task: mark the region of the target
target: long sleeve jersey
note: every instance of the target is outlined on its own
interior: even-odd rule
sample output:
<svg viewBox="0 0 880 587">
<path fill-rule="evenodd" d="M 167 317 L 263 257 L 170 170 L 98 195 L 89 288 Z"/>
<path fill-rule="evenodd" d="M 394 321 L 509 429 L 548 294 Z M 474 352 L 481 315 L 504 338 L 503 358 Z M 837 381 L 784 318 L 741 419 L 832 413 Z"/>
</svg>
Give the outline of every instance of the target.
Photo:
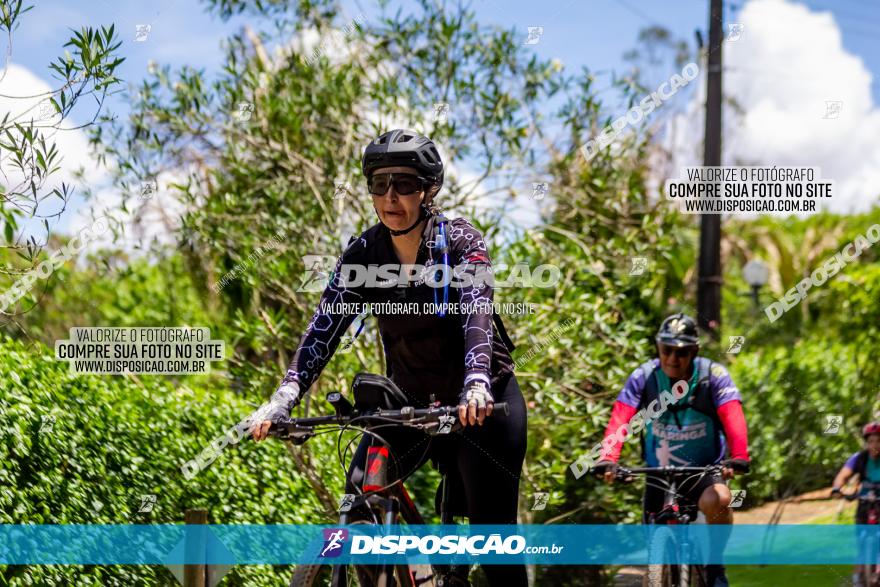
<svg viewBox="0 0 880 587">
<path fill-rule="evenodd" d="M 382 304 L 373 306 L 386 358 L 387 374 L 416 404 L 427 405 L 431 395 L 444 403 L 455 404 L 465 384 L 474 379 L 481 380 L 493 387 L 504 375 L 513 372 L 513 364 L 508 350 L 499 334 L 493 327 L 493 291 L 490 280 L 482 279 L 492 270 L 487 248 L 481 234 L 465 219 L 459 218 L 446 223 L 451 286 L 448 290 L 448 301 L 452 310 L 444 316 L 421 310 L 442 301 L 444 288 L 431 286 L 418 276 L 402 287 L 393 279 L 393 285 L 358 282 L 357 275 L 370 275 L 367 269 L 385 265 L 400 266 L 388 229 L 380 222 L 352 240 L 340 258 L 284 378 L 283 383 L 296 381 L 304 392 L 313 384 L 335 351 L 341 339 L 359 313 L 353 309 L 366 304 Z M 438 216 L 430 216 L 424 229 L 415 264 L 430 267 L 442 264 L 438 243 Z M 420 308 L 418 312 L 396 313 L 394 303 Z"/>
<path fill-rule="evenodd" d="M 722 426 L 719 450 L 710 461 L 720 461 L 728 447 L 731 458 L 749 460 L 747 427 L 743 411 L 741 394 L 724 367 L 716 363 L 712 365 L 709 382 L 712 405 Z M 701 452 L 687 445 L 692 444 L 704 448 L 711 446 L 713 434 L 701 435 L 702 429 L 707 425 L 703 422 L 684 423 L 682 428 L 664 415 L 656 422 L 652 423 L 650 432 L 655 431 L 667 437 L 669 442 L 659 441 L 667 454 L 667 464 L 683 465 L 690 464 L 708 464 L 689 462 L 691 455 Z M 645 368 L 639 367 L 629 376 L 613 407 L 611 416 L 605 432 L 605 438 L 615 435 L 619 429 L 630 421 L 640 408 L 648 377 L 654 377 L 653 373 L 647 373 Z M 620 443 L 614 443 L 607 449 L 603 450 L 602 456 L 603 460 L 618 461 L 622 447 Z M 647 453 L 648 462 L 653 465 L 665 459 Z M 659 359 L 654 359 L 648 364 L 654 370 L 659 369 Z M 698 369 L 700 364 L 708 359 L 696 357 L 694 369 Z M 678 459 L 675 454 L 677 450 L 683 453 Z"/>
</svg>

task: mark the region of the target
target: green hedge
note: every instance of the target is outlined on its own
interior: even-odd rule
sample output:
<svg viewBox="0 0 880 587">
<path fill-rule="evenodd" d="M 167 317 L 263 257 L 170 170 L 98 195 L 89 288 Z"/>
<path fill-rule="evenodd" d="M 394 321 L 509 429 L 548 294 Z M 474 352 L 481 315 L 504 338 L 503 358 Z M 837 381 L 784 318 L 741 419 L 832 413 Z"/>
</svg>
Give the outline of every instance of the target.
<svg viewBox="0 0 880 587">
<path fill-rule="evenodd" d="M 0 346 L 0 523 L 80 524 L 182 523 L 186 508 L 207 508 L 210 523 L 312 523 L 328 520 L 306 480 L 296 473 L 294 464 L 282 443 L 248 444 L 228 448 L 207 470 L 187 481 L 179 470 L 182 463 L 198 454 L 213 439 L 254 409 L 210 377 L 189 380 L 187 385 L 173 385 L 170 377 L 74 376 L 43 345 L 28 347 L 4 338 Z M 0 585 L 154 585 L 174 581 L 163 567 L 0 567 Z M 224 585 L 279 585 L 286 570 L 282 567 L 235 567 Z M 157 500 L 152 514 L 138 514 L 142 494 L 156 494 Z M 311 450 L 330 455 L 330 441 L 312 443 Z M 41 431 L 44 416 L 56 417 L 52 432 Z M 330 459 L 315 457 L 317 463 Z"/>
</svg>

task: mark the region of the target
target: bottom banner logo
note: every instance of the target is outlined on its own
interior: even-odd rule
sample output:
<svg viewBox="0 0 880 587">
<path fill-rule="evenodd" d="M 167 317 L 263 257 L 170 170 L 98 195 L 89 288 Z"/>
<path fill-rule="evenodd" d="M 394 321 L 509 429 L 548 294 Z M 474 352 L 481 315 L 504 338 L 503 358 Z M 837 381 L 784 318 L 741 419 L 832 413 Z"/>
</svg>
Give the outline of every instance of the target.
<svg viewBox="0 0 880 587">
<path fill-rule="evenodd" d="M 424 536 L 404 535 L 371 536 L 357 535 L 352 538 L 351 554 L 405 554 L 413 550 L 421 554 L 439 554 L 444 555 L 457 554 L 480 555 L 488 554 L 511 555 L 523 553 L 527 545 L 524 536 L 512 535 L 502 539 L 501 534 L 492 534 L 487 537 L 483 535 L 466 536 L 458 535 L 447 535 L 443 536 L 431 535 Z"/>
<path fill-rule="evenodd" d="M 340 556 L 344 549 L 343 545 L 349 536 L 349 530 L 345 529 L 331 529 L 322 529 L 324 540 L 324 546 L 318 556 L 325 558 L 331 558 Z"/>
</svg>

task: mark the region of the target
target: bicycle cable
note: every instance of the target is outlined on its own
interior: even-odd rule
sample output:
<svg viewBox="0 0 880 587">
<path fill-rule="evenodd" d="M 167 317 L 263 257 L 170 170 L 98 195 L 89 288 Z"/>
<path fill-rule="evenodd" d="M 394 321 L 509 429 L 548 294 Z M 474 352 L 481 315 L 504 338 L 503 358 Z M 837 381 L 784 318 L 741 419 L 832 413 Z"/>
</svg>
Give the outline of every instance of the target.
<svg viewBox="0 0 880 587">
<path fill-rule="evenodd" d="M 402 484 L 413 474 L 419 469 L 430 447 L 430 441 L 417 461 L 417 465 L 411 470 L 394 481 L 380 488 L 364 492 L 361 488 L 354 484 L 353 486 L 360 496 L 365 498 L 375 494 L 381 493 L 393 487 L 398 484 Z M 361 433 L 349 440 L 345 450 L 347 451 L 355 440 L 365 433 L 380 440 L 384 446 L 390 446 L 388 442 L 381 436 L 371 431 L 377 428 L 383 428 L 401 425 L 398 420 L 393 423 L 385 424 L 368 429 L 359 429 Z M 344 462 L 340 445 L 342 434 L 348 426 L 341 426 L 339 440 L 337 443 L 337 450 L 341 466 L 347 476 L 347 468 Z M 398 469 L 400 464 L 394 454 L 388 451 L 394 460 L 394 467 Z"/>
</svg>

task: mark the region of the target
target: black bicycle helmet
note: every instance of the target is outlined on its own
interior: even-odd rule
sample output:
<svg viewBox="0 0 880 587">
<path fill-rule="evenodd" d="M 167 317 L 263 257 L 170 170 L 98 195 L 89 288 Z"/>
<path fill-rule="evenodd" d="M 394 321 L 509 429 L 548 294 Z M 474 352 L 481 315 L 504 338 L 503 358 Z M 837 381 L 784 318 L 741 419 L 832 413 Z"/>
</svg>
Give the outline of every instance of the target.
<svg viewBox="0 0 880 587">
<path fill-rule="evenodd" d="M 676 347 L 694 346 L 699 344 L 699 337 L 696 322 L 690 317 L 682 313 L 678 313 L 670 316 L 665 319 L 661 325 L 656 336 L 656 343 Z"/>
<path fill-rule="evenodd" d="M 436 147 L 432 140 L 414 131 L 405 129 L 395 129 L 381 135 L 369 143 L 366 148 L 362 160 L 362 169 L 365 177 L 369 177 L 376 169 L 384 167 L 401 166 L 414 167 L 426 177 L 433 179 L 438 188 L 442 186 L 444 174 L 444 166 Z"/>
</svg>

